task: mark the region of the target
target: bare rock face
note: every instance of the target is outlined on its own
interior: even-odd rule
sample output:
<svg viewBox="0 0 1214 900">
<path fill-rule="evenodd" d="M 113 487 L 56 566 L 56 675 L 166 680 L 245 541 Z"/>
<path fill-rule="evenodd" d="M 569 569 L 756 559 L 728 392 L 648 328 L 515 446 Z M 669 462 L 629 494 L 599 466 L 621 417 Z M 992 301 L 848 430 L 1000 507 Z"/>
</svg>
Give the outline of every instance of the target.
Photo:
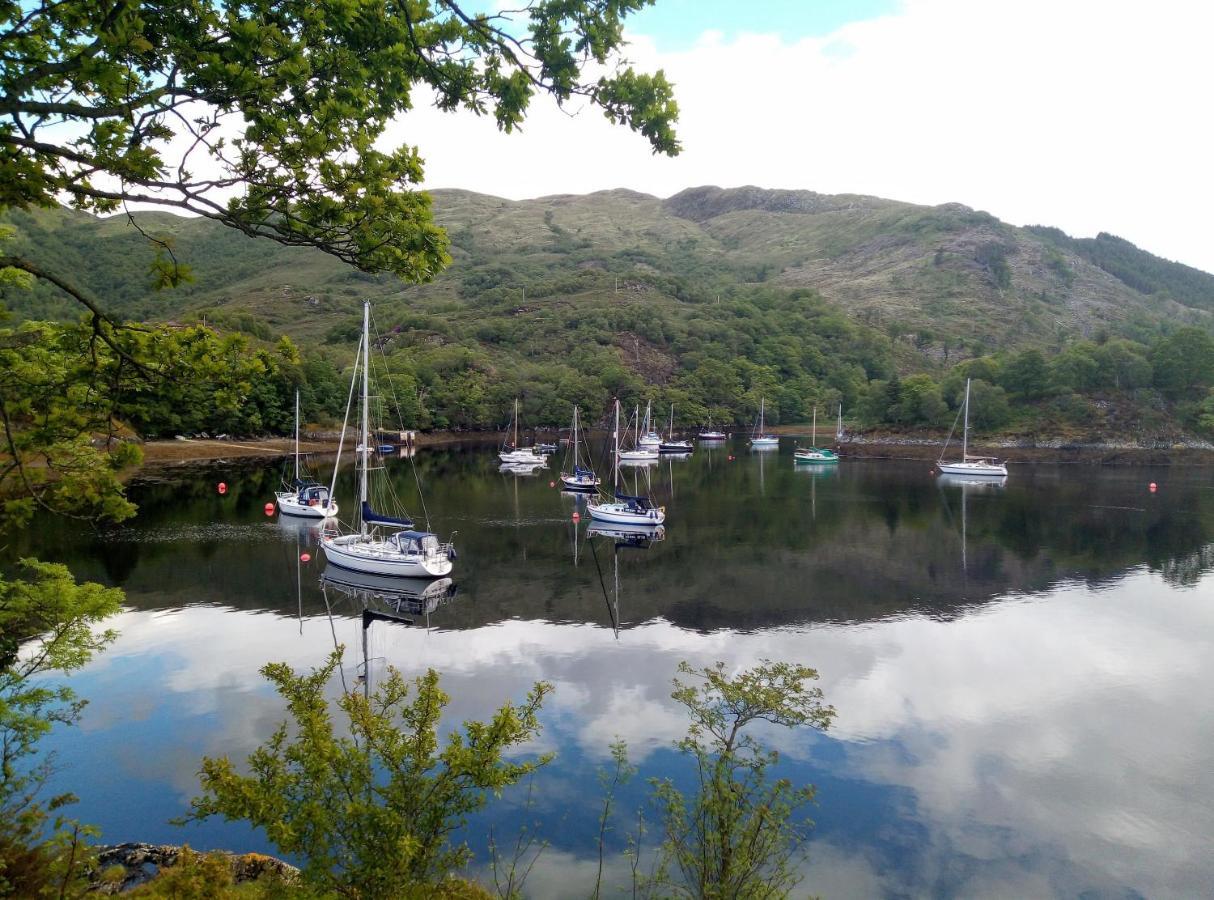
<svg viewBox="0 0 1214 900">
<path fill-rule="evenodd" d="M 133 842 L 98 847 L 97 875 L 116 866 L 121 866 L 125 872 L 121 878 L 94 883 L 93 887 L 98 893 L 117 894 L 150 880 L 163 868 L 176 865 L 185 847 L 173 845 L 156 845 Z M 255 853 L 237 854 L 224 851 L 217 851 L 228 857 L 236 884 L 248 881 L 254 881 L 266 875 L 274 875 L 289 883 L 296 879 L 299 869 L 277 858 Z"/>
</svg>

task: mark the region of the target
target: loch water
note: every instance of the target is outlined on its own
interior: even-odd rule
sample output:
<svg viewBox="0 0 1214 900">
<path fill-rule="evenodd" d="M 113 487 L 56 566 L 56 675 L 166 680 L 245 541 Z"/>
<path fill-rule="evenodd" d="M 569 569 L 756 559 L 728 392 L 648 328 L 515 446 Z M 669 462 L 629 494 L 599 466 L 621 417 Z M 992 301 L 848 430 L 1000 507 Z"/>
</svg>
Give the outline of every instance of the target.
<svg viewBox="0 0 1214 900">
<path fill-rule="evenodd" d="M 391 664 L 409 675 L 436 668 L 451 699 L 449 723 L 484 716 L 540 679 L 555 685 L 538 747 L 557 754 L 535 779 L 530 808 L 516 789 L 473 819 L 464 834 L 483 867 L 489 830 L 508 842 L 526 825 L 548 843 L 526 885 L 532 897 L 587 896 L 597 867 L 598 770 L 607 766 L 611 741 L 624 739 L 641 774 L 621 794 L 610 833 L 605 883 L 612 891 L 627 880 L 622 848 L 651 776 L 687 781 L 687 764 L 672 748 L 688 723 L 669 695 L 678 662 L 723 662 L 732 671 L 769 658 L 811 665 L 838 717 L 828 732 L 767 730 L 761 736 L 782 753 L 781 772 L 818 790 L 805 892 L 828 897 L 1208 897 L 1214 872 L 1214 472 L 1199 470 L 1014 465 L 1006 484 L 957 483 L 934 476 L 928 462 L 844 460 L 834 467 L 795 466 L 788 438 L 777 452 L 750 452 L 741 439 L 629 474 L 669 510 L 662 540 L 640 541 L 592 534 L 582 502 L 551 487 L 559 462 L 531 477 L 500 471 L 493 446 L 471 442 L 386 461 L 393 488 L 416 518 L 453 537 L 460 554 L 451 583 L 412 600 L 409 626 L 378 622 L 365 631 L 369 677 Z M 136 840 L 273 852 L 261 835 L 238 823 L 168 824 L 187 809 L 204 754 L 242 759 L 283 720 L 282 704 L 257 670 L 269 660 L 316 667 L 337 643 L 345 646 L 345 685 L 363 674 L 363 591 L 321 588 L 322 556 L 313 530 L 263 514 L 283 473 L 280 462 L 236 462 L 148 470 L 129 487 L 140 514 L 121 526 L 101 530 L 43 518 L 8 550 L 66 563 L 77 577 L 122 587 L 127 607 L 113 622 L 119 638 L 69 682 L 89 703 L 79 726 L 55 731 L 44 743 L 59 760 L 53 787 L 81 797 L 73 814 L 100 827 L 106 842 Z M 353 473 L 342 471 L 336 495 L 352 507 Z"/>
</svg>

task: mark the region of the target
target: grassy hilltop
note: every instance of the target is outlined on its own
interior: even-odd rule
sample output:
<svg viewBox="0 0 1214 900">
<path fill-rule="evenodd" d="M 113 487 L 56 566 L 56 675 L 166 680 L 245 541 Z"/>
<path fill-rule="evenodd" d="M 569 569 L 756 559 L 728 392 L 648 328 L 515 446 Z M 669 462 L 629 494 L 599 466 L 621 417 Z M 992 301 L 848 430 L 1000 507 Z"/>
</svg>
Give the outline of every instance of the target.
<svg viewBox="0 0 1214 900">
<path fill-rule="evenodd" d="M 1157 431 L 1197 426 L 1199 397 L 1184 398 L 1155 381 L 1153 346 L 1179 330 L 1214 331 L 1214 276 L 1158 258 L 1110 235 L 1080 241 L 1048 227 L 1016 228 L 959 204 L 925 207 L 865 196 L 703 187 L 664 200 L 625 190 L 515 202 L 453 189 L 433 192 L 437 220 L 449 230 L 453 263 L 434 283 L 416 286 L 361 273 L 319 252 L 252 240 L 208 221 L 150 212 L 102 220 L 63 209 L 10 214 L 23 253 L 71 272 L 119 316 L 147 321 L 198 321 L 268 339 L 283 334 L 344 366 L 356 337 L 360 300 L 370 297 L 406 415 L 422 426 L 482 427 L 499 422 L 513 393 L 525 395 L 529 422 L 564 421 L 571 400 L 598 412 L 610 394 L 674 401 L 689 420 L 744 421 L 765 395 L 777 421 L 804 421 L 811 407 L 841 402 L 871 422 L 905 426 L 946 424 L 956 400 L 956 365 L 985 361 L 975 373 L 1014 401 L 995 427 L 1015 427 L 1025 399 L 1043 422 L 1100 430 L 1143 412 Z M 174 253 L 194 274 L 194 282 L 172 292 L 155 293 L 146 274 L 155 253 L 139 230 L 171 241 Z M 1127 378 L 1097 360 L 1103 374 L 1067 375 L 1057 361 L 1078 348 L 1086 360 L 1131 350 L 1152 369 Z M 73 318 L 77 308 L 42 287 L 34 295 L 9 294 L 4 302 L 21 317 Z M 1002 377 L 1004 367 L 1038 350 L 1054 368 L 1046 385 L 1016 385 Z M 902 381 L 911 376 L 913 399 L 903 398 Z"/>
</svg>

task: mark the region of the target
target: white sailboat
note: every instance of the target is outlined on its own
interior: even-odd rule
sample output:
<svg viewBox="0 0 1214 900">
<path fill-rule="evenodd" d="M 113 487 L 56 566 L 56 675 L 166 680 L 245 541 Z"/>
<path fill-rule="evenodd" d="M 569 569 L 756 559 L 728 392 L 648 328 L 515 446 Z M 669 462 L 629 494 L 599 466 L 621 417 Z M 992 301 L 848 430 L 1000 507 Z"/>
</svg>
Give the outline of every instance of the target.
<svg viewBox="0 0 1214 900">
<path fill-rule="evenodd" d="M 413 529 L 413 520 L 402 516 L 390 516 L 376 512 L 369 502 L 368 484 L 370 459 L 368 454 L 358 453 L 357 458 L 359 489 L 358 530 L 353 533 L 323 536 L 321 543 L 328 561 L 332 565 L 364 574 L 432 578 L 446 576 L 452 571 L 455 554 L 453 544 L 441 542 L 436 534 Z M 364 326 L 361 344 L 361 369 L 356 361 L 351 393 L 361 375 L 361 440 L 366 447 L 371 445 L 369 418 L 369 355 L 370 304 L 364 303 Z M 335 483 L 341 455 L 340 443 L 333 478 Z M 344 442 L 345 421 L 342 434 Z"/>
<path fill-rule="evenodd" d="M 968 454 L 968 428 L 970 393 L 970 379 L 967 377 L 965 398 L 962 411 L 964 416 L 963 437 L 963 452 L 960 460 L 944 462 L 944 455 L 947 451 L 948 442 L 947 438 L 936 466 L 942 474 L 988 477 L 1005 477 L 1009 474 L 1006 465 L 994 457 L 972 456 Z"/>
<path fill-rule="evenodd" d="M 690 441 L 684 440 L 675 441 L 673 433 L 674 411 L 674 405 L 671 404 L 670 418 L 668 432 L 666 439 L 660 442 L 659 448 L 659 452 L 663 454 L 687 454 L 694 452 L 694 446 Z"/>
<path fill-rule="evenodd" d="M 620 468 L 621 455 L 619 449 L 620 414 L 618 398 L 615 403 L 614 418 L 614 434 L 615 450 L 613 470 L 613 498 L 606 498 L 599 496 L 589 499 L 587 503 L 588 512 L 593 519 L 604 522 L 629 525 L 659 525 L 665 521 L 665 509 L 654 505 L 651 499 L 647 497 L 624 495 L 619 493 Z"/>
<path fill-rule="evenodd" d="M 660 447 L 662 442 L 660 434 L 652 428 L 652 401 L 648 401 L 643 428 L 643 433 L 638 432 L 637 448 L 656 450 Z"/>
<path fill-rule="evenodd" d="M 659 452 L 657 448 L 660 444 L 660 437 L 657 444 L 652 447 L 641 446 L 641 433 L 639 421 L 639 407 L 637 408 L 631 421 L 637 438 L 635 446 L 628 450 L 620 450 L 618 435 L 618 399 L 617 401 L 617 421 L 615 451 L 615 457 L 617 461 L 633 464 L 648 464 L 659 459 Z"/>
<path fill-rule="evenodd" d="M 298 389 L 295 396 L 294 467 L 294 477 L 289 490 L 276 492 L 276 502 L 280 514 L 309 519 L 325 519 L 338 515 L 338 505 L 331 497 L 329 488 L 302 476 L 301 470 L 299 446 L 300 418 L 300 399 Z"/>
<path fill-rule="evenodd" d="M 518 433 L 519 411 L 519 403 L 517 397 L 514 402 L 512 423 L 513 433 L 513 443 L 504 443 L 498 457 L 503 463 L 542 466 L 547 466 L 547 457 L 536 447 L 520 447 Z"/>
<path fill-rule="evenodd" d="M 750 442 L 750 446 L 754 448 L 769 448 L 778 447 L 778 437 L 771 435 L 765 434 L 765 398 L 761 398 L 760 411 L 758 421 Z"/>
<path fill-rule="evenodd" d="M 562 471 L 560 477 L 563 489 L 573 491 L 596 491 L 601 484 L 601 480 L 593 470 L 581 465 L 580 451 L 578 407 L 575 405 L 573 409 L 571 453 L 569 459 L 571 465 L 570 472 Z"/>
</svg>

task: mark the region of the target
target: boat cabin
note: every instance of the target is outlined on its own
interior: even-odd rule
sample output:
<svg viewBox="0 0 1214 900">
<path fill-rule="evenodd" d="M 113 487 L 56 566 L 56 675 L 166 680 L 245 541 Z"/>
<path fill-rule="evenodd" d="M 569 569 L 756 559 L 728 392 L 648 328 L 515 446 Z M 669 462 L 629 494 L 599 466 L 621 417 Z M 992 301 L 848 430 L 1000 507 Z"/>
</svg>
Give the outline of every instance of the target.
<svg viewBox="0 0 1214 900">
<path fill-rule="evenodd" d="M 395 545 L 401 554 L 423 556 L 432 556 L 437 554 L 440 548 L 438 537 L 432 533 L 408 530 L 397 532 L 388 538 L 388 542 Z"/>
<path fill-rule="evenodd" d="M 314 482 L 298 482 L 297 487 L 297 498 L 299 503 L 310 506 L 328 506 L 330 495 L 327 487 Z"/>
<path fill-rule="evenodd" d="M 648 497 L 641 497 L 625 495 L 617 493 L 616 500 L 627 504 L 629 509 L 644 512 L 658 509 Z"/>
</svg>

